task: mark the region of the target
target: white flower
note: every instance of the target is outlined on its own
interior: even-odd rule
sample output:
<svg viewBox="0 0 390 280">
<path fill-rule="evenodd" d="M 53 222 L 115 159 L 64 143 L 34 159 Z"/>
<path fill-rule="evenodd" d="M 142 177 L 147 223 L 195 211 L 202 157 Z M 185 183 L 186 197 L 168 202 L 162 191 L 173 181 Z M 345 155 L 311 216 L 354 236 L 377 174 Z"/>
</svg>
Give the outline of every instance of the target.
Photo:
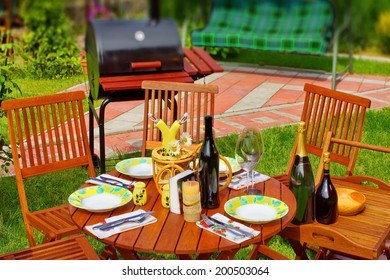
<svg viewBox="0 0 390 280">
<path fill-rule="evenodd" d="M 175 141 L 171 141 L 168 145 L 169 153 L 171 156 L 176 156 L 180 154 L 181 147 L 180 146 L 180 142 L 177 140 L 173 140 Z"/>
<path fill-rule="evenodd" d="M 189 133 L 187 132 L 183 132 L 180 138 L 180 143 L 182 143 L 186 146 L 190 146 L 192 143 L 192 139 Z"/>
</svg>

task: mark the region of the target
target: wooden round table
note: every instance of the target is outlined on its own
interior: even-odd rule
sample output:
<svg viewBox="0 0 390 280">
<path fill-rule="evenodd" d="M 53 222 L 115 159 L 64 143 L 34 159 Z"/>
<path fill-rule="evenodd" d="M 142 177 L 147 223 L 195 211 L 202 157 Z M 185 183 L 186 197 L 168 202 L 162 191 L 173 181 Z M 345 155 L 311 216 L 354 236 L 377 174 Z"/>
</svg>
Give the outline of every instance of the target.
<svg viewBox="0 0 390 280">
<path fill-rule="evenodd" d="M 115 247 L 124 259 L 139 259 L 137 252 L 171 254 L 175 254 L 181 259 L 189 259 L 190 255 L 197 254 L 197 259 L 207 259 L 216 252 L 220 252 L 217 259 L 232 259 L 238 250 L 251 244 L 260 244 L 277 234 L 291 222 L 296 213 L 296 200 L 289 188 L 272 177 L 266 181 L 256 184 L 256 188 L 260 189 L 264 195 L 276 198 L 286 203 L 289 208 L 288 214 L 282 218 L 262 225 L 252 224 L 247 225 L 262 232 L 257 236 L 241 243 L 237 244 L 199 227 L 194 223 L 185 222 L 182 214 L 171 213 L 169 209 L 162 207 L 160 195 L 157 190 L 153 179 L 141 180 L 145 182 L 148 195 L 148 202 L 142 207 L 136 206 L 131 202 L 112 211 L 100 213 L 95 213 L 69 206 L 73 221 L 87 234 L 97 238 L 88 231 L 85 226 L 102 222 L 105 218 L 140 209 L 147 211 L 154 210 L 153 216 L 157 218 L 157 222 L 149 225 L 124 232 L 99 240 L 108 245 Z M 220 207 L 216 209 L 203 209 L 202 213 L 212 215 L 218 212 L 228 216 L 224 211 L 224 204 L 230 198 L 243 195 L 245 189 L 239 190 L 233 190 L 228 188 L 220 192 Z M 130 177 L 114 171 L 109 174 L 125 179 L 132 180 Z M 86 184 L 81 187 L 90 186 Z"/>
</svg>

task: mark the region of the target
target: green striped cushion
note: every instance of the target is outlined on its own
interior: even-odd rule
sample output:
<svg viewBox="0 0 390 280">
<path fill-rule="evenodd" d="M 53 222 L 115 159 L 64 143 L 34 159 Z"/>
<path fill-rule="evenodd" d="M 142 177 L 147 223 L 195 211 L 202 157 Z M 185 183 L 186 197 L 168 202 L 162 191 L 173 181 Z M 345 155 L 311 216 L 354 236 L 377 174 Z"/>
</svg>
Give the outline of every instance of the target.
<svg viewBox="0 0 390 280">
<path fill-rule="evenodd" d="M 325 53 L 327 49 L 332 36 L 334 17 L 334 9 L 332 4 L 327 0 L 214 0 L 213 5 L 212 12 L 206 27 L 202 29 L 192 31 L 192 45 L 197 46 L 233 47 L 266 50 L 321 54 Z"/>
</svg>

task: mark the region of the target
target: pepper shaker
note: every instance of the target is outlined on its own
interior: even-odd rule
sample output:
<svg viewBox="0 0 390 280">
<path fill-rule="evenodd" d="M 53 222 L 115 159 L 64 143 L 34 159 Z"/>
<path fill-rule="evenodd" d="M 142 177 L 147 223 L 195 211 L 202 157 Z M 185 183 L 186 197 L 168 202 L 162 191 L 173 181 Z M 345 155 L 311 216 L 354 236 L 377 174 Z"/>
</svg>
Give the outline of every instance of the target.
<svg viewBox="0 0 390 280">
<path fill-rule="evenodd" d="M 161 202 L 163 207 L 166 208 L 170 208 L 170 188 L 169 184 L 165 184 L 163 187 L 161 198 Z"/>
</svg>

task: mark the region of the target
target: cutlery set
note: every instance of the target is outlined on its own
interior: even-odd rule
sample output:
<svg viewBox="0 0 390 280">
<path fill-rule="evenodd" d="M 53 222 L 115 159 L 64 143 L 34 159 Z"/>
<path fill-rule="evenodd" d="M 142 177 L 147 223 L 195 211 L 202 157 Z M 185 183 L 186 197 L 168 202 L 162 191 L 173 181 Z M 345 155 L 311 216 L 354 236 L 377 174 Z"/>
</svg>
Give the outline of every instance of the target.
<svg viewBox="0 0 390 280">
<path fill-rule="evenodd" d="M 232 225 L 218 220 L 212 217 L 208 217 L 207 215 L 203 214 L 201 216 L 203 221 L 210 227 L 213 227 L 221 229 L 225 229 L 229 232 L 236 236 L 236 237 L 243 238 L 247 237 L 252 238 L 255 236 L 254 234 L 238 228 Z"/>
<path fill-rule="evenodd" d="M 155 211 L 147 211 L 149 212 L 145 212 L 128 217 L 114 221 L 98 225 L 93 227 L 92 229 L 94 230 L 98 229 L 104 231 L 106 231 L 114 228 L 120 225 L 127 223 L 141 223 L 153 213 Z"/>
<path fill-rule="evenodd" d="M 111 177 L 107 177 L 103 175 L 101 175 L 97 177 L 90 177 L 90 181 L 91 180 L 103 183 L 110 184 L 110 185 L 122 187 L 127 189 L 131 189 L 134 182 L 135 181 L 130 182 L 130 184 L 127 184 L 121 181 Z"/>
</svg>

